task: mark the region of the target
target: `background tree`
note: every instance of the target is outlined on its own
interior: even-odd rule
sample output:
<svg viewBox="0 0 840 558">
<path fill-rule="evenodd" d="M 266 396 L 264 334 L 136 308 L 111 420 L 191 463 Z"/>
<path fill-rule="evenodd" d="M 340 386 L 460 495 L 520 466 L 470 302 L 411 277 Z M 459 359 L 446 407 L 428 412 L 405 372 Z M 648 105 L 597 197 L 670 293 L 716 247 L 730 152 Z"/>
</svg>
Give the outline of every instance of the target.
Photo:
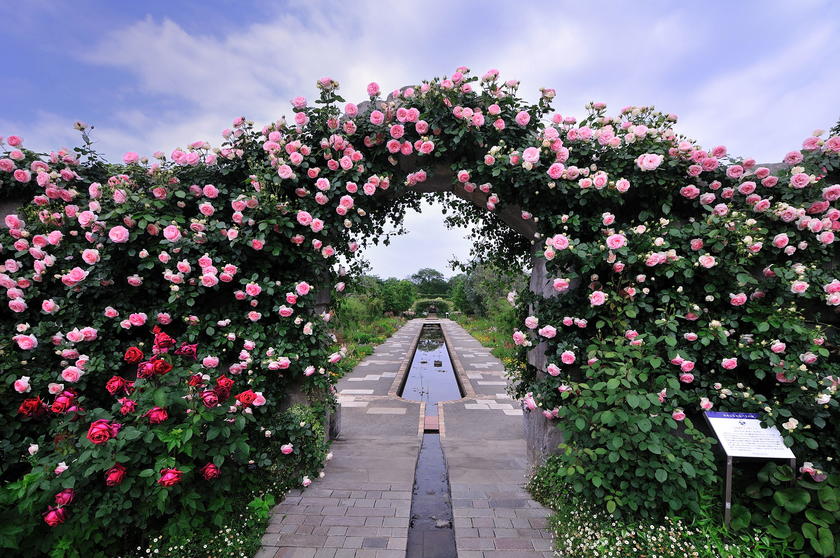
<svg viewBox="0 0 840 558">
<path fill-rule="evenodd" d="M 382 283 L 381 288 L 381 298 L 385 312 L 391 312 L 398 314 L 409 309 L 414 302 L 417 288 L 411 281 L 393 278 L 389 278 Z"/>
<path fill-rule="evenodd" d="M 440 271 L 432 268 L 422 268 L 409 277 L 410 281 L 416 285 L 419 296 L 428 298 L 445 297 L 449 296 L 449 285 L 444 276 Z"/>
</svg>

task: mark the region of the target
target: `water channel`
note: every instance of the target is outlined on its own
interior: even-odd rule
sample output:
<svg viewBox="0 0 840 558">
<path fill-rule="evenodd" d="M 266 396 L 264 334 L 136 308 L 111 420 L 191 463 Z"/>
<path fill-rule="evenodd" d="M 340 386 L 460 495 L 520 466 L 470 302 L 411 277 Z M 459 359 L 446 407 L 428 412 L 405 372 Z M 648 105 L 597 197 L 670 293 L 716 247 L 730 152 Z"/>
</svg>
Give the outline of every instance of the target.
<svg viewBox="0 0 840 558">
<path fill-rule="evenodd" d="M 406 553 L 406 558 L 454 558 L 457 554 L 452 509 L 447 470 L 439 432 L 427 430 L 424 434 L 416 466 Z M 454 372 L 441 326 L 436 324 L 424 324 L 413 359 L 400 393 L 404 399 L 425 402 L 426 416 L 438 416 L 438 402 L 462 398 L 462 392 Z"/>
</svg>

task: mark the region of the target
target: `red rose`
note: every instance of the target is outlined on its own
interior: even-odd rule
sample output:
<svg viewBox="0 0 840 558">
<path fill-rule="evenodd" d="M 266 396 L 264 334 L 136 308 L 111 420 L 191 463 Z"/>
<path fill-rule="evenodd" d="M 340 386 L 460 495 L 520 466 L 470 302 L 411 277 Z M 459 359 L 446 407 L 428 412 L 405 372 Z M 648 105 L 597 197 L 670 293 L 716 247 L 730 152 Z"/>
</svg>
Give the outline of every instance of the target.
<svg viewBox="0 0 840 558">
<path fill-rule="evenodd" d="M 231 389 L 234 384 L 233 380 L 223 375 L 216 380 L 216 386 L 213 391 L 217 394 L 219 401 L 223 401 L 227 399 L 230 395 Z"/>
<path fill-rule="evenodd" d="M 181 345 L 175 352 L 176 355 L 192 357 L 194 359 L 196 359 L 197 351 L 197 344 L 192 344 L 182 343 Z"/>
<path fill-rule="evenodd" d="M 208 463 L 200 469 L 200 471 L 204 479 L 209 481 L 220 477 L 221 473 L 220 469 L 216 465 L 212 463 Z"/>
<path fill-rule="evenodd" d="M 45 405 L 39 397 L 25 399 L 19 406 L 18 412 L 23 415 L 29 417 L 41 415 L 45 412 Z"/>
<path fill-rule="evenodd" d="M 153 369 L 154 373 L 160 375 L 164 375 L 171 371 L 173 367 L 170 363 L 162 359 L 157 360 L 153 361 Z"/>
<path fill-rule="evenodd" d="M 171 487 L 180 482 L 183 472 L 179 470 L 172 468 L 161 469 L 161 475 L 157 482 L 160 486 L 167 487 Z"/>
<path fill-rule="evenodd" d="M 62 508 L 57 508 L 52 506 L 48 506 L 48 511 L 43 514 L 43 519 L 50 527 L 54 527 L 64 522 L 66 518 L 66 511 Z"/>
<path fill-rule="evenodd" d="M 112 395 L 114 395 L 119 391 L 125 387 L 126 380 L 120 376 L 114 376 L 107 381 L 105 386 L 107 391 Z"/>
<path fill-rule="evenodd" d="M 63 490 L 55 495 L 55 501 L 58 506 L 65 506 L 71 503 L 75 496 L 75 491 L 70 488 Z"/>
<path fill-rule="evenodd" d="M 219 399 L 217 395 L 214 391 L 210 390 L 204 390 L 200 395 L 202 402 L 206 408 L 213 408 L 219 404 Z"/>
<path fill-rule="evenodd" d="M 170 348 L 174 346 L 176 342 L 175 339 L 170 336 L 156 326 L 153 330 L 155 334 L 154 343 L 155 348 L 162 352 L 166 352 Z"/>
<path fill-rule="evenodd" d="M 166 410 L 160 407 L 155 406 L 144 414 L 143 417 L 149 419 L 150 424 L 159 424 L 165 422 L 168 418 L 168 414 Z"/>
<path fill-rule="evenodd" d="M 194 387 L 202 387 L 205 383 L 203 376 L 200 374 L 193 374 L 188 380 L 188 385 Z"/>
<path fill-rule="evenodd" d="M 129 363 L 135 363 L 139 362 L 143 359 L 144 355 L 140 349 L 136 347 L 130 347 L 125 353 L 124 360 Z"/>
<path fill-rule="evenodd" d="M 121 404 L 120 413 L 126 415 L 135 411 L 136 409 L 136 402 L 130 399 L 126 398 L 121 398 L 117 401 Z"/>
<path fill-rule="evenodd" d="M 124 479 L 126 473 L 126 469 L 123 465 L 119 464 L 115 464 L 112 468 L 108 469 L 105 473 L 105 485 L 111 487 L 116 486 L 120 484 Z"/>
<path fill-rule="evenodd" d="M 61 394 L 57 396 L 55 400 L 51 406 L 51 411 L 57 414 L 60 414 L 66 412 L 73 406 L 74 400 L 74 394 L 66 391 Z"/>
<path fill-rule="evenodd" d="M 93 422 L 90 426 L 87 435 L 87 439 L 93 443 L 98 445 L 106 442 L 113 437 L 115 433 L 112 436 L 112 426 L 110 425 L 108 420 L 100 419 Z"/>
<path fill-rule="evenodd" d="M 151 377 L 154 373 L 154 363 L 149 361 L 145 361 L 138 364 L 137 373 L 137 378 L 141 379 L 145 379 Z"/>
<path fill-rule="evenodd" d="M 237 395 L 236 399 L 244 405 L 249 406 L 255 401 L 257 397 L 253 390 L 249 389 Z"/>
</svg>

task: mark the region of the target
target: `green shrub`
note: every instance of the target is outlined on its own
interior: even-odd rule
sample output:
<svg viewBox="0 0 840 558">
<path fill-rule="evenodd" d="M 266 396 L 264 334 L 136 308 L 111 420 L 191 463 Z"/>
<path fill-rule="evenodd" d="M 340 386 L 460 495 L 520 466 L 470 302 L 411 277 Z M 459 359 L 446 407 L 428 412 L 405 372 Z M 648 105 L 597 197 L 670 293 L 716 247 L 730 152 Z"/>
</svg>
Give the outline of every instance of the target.
<svg viewBox="0 0 840 558">
<path fill-rule="evenodd" d="M 443 299 L 426 299 L 415 301 L 413 309 L 416 314 L 421 314 L 425 312 L 429 312 L 436 309 L 437 314 L 444 314 L 450 311 L 450 303 Z"/>
<path fill-rule="evenodd" d="M 797 556 L 840 557 L 840 541 L 836 540 L 840 532 L 840 475 L 818 476 L 823 479 L 819 483 L 804 475 L 794 479 L 794 472 L 788 467 L 768 462 L 759 473 L 757 481 L 749 486 L 746 491 L 749 507 L 736 503 L 733 507 L 732 527 L 738 529 L 743 529 L 749 526 L 762 528 L 775 538 L 791 547 Z"/>
</svg>

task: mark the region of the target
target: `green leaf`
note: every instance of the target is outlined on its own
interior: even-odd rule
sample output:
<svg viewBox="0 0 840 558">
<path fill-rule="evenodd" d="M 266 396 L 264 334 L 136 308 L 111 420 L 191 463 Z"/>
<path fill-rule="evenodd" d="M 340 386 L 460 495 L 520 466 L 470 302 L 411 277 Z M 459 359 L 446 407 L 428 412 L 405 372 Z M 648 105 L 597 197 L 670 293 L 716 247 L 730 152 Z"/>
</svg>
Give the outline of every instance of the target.
<svg viewBox="0 0 840 558">
<path fill-rule="evenodd" d="M 668 475 L 667 470 L 659 468 L 661 469 L 657 469 L 655 473 L 655 477 L 660 483 L 664 483 L 668 479 Z"/>
<path fill-rule="evenodd" d="M 778 525 L 774 523 L 770 523 L 767 527 L 767 531 L 773 536 L 779 539 L 787 539 L 791 534 L 791 530 L 789 526 L 785 524 Z"/>
<path fill-rule="evenodd" d="M 626 400 L 628 404 L 629 405 L 633 408 L 637 408 L 639 405 L 640 400 L 638 395 L 634 394 L 631 393 L 626 396 Z"/>
<path fill-rule="evenodd" d="M 807 509 L 804 514 L 808 520 L 820 526 L 827 527 L 831 526 L 834 521 L 834 517 L 830 512 L 823 510 L 811 509 Z M 803 524 L 803 529 L 806 524 Z"/>
<path fill-rule="evenodd" d="M 798 513 L 804 510 L 811 501 L 811 496 L 807 491 L 801 488 L 789 488 L 776 491 L 773 497 L 777 505 L 782 506 L 790 513 Z"/>
<path fill-rule="evenodd" d="M 144 469 L 137 475 L 140 477 L 144 478 L 153 476 L 156 472 L 152 469 Z"/>
<path fill-rule="evenodd" d="M 735 504 L 732 508 L 732 512 L 730 524 L 730 527 L 736 531 L 748 527 L 751 519 L 751 515 L 748 509 L 744 505 Z"/>
<path fill-rule="evenodd" d="M 611 379 L 607 381 L 607 387 L 609 390 L 613 390 L 617 389 L 620 385 L 620 381 L 616 378 L 611 378 Z"/>
<path fill-rule="evenodd" d="M 822 486 L 817 492 L 819 501 L 822 508 L 830 512 L 835 512 L 840 511 L 840 489 L 829 486 Z"/>
<path fill-rule="evenodd" d="M 818 541 L 811 540 L 812 547 L 822 556 L 829 557 L 834 555 L 836 547 L 834 537 L 831 530 L 821 526 L 818 531 Z M 820 544 L 815 544 L 816 541 Z"/>
<path fill-rule="evenodd" d="M 609 513 L 614 513 L 616 509 L 616 504 L 614 500 L 609 500 L 606 505 L 606 508 Z"/>
</svg>

